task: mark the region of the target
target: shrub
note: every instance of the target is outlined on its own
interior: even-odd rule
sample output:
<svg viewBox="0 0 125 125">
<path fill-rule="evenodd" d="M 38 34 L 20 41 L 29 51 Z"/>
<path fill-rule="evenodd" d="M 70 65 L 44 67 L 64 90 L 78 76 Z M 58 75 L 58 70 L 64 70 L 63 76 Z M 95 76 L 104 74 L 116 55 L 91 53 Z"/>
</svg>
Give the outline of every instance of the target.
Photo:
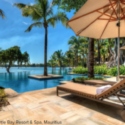
<svg viewBox="0 0 125 125">
<path fill-rule="evenodd" d="M 82 74 L 87 74 L 88 73 L 88 69 L 86 68 L 80 67 L 76 67 L 78 68 L 73 69 L 73 73 Z"/>
<path fill-rule="evenodd" d="M 107 70 L 108 70 L 106 66 L 107 65 L 103 65 L 101 66 L 95 66 L 94 69 L 94 74 L 102 75 L 106 75 L 107 74 Z"/>
<path fill-rule="evenodd" d="M 107 65 L 102 65 L 100 66 L 94 66 L 94 74 L 100 75 L 104 75 L 117 76 L 117 67 L 113 67 L 109 69 L 105 66 Z M 73 68 L 73 73 L 82 74 L 88 74 L 88 68 L 78 67 L 74 69 Z M 125 66 L 120 66 L 120 75 L 125 75 Z"/>
<path fill-rule="evenodd" d="M 6 96 L 5 92 L 3 87 L 0 87 L 0 108 L 3 106 L 5 106 L 9 104 L 9 103 Z"/>
<path fill-rule="evenodd" d="M 109 69 L 107 73 L 108 75 L 113 76 L 117 76 L 117 67 L 113 67 Z M 120 66 L 120 75 L 125 75 L 125 66 Z"/>
<path fill-rule="evenodd" d="M 101 66 L 94 66 L 94 74 L 103 75 L 107 74 L 107 70 L 108 70 L 106 66 L 107 65 L 103 65 Z M 88 74 L 88 68 L 78 67 L 74 69 L 73 68 L 73 73 L 82 74 Z"/>
<path fill-rule="evenodd" d="M 74 79 L 73 78 L 73 82 L 77 82 L 84 83 L 85 80 L 104 80 L 106 78 L 102 77 L 96 77 L 92 78 L 84 77 L 78 77 Z"/>
</svg>

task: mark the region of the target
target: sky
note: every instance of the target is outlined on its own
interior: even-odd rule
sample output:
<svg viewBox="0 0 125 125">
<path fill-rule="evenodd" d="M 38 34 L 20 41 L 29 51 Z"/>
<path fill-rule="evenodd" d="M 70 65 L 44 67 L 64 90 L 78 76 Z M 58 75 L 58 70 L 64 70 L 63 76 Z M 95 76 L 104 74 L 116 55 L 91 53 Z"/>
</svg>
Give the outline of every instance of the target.
<svg viewBox="0 0 125 125">
<path fill-rule="evenodd" d="M 30 63 L 44 63 L 44 40 L 45 32 L 44 28 L 39 28 L 35 27 L 29 32 L 28 33 L 24 32 L 33 22 L 29 17 L 23 17 L 21 14 L 21 10 L 19 9 L 15 6 L 12 5 L 15 3 L 17 3 L 34 4 L 34 0 L 0 0 L 0 9 L 2 9 L 3 10 L 6 17 L 5 19 L 0 18 L 0 48 L 2 48 L 4 50 L 14 46 L 19 46 L 22 52 L 22 53 L 26 51 L 29 53 L 30 57 Z M 75 36 L 75 33 L 70 29 L 65 28 L 61 23 L 57 23 L 55 28 L 54 28 L 51 26 L 48 27 L 48 54 L 47 59 L 49 60 L 51 56 L 54 52 L 58 50 L 62 50 L 64 54 L 69 48 L 68 41 L 71 36 Z M 74 14 L 73 13 L 75 12 L 71 11 L 70 13 L 66 13 L 68 18 L 70 19 Z M 55 8 L 54 6 L 54 13 L 56 13 L 58 11 L 56 6 Z"/>
</svg>

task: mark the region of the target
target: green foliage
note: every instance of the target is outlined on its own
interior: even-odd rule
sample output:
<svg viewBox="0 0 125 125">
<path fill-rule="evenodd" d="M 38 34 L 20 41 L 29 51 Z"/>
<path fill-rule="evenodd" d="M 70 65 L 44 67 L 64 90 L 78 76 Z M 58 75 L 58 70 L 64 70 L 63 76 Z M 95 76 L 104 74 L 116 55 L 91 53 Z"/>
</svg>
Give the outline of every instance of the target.
<svg viewBox="0 0 125 125">
<path fill-rule="evenodd" d="M 105 66 L 107 65 L 102 65 L 100 66 L 94 66 L 94 74 L 100 75 L 104 75 L 117 76 L 117 67 L 113 67 L 109 69 Z M 78 74 L 88 74 L 88 69 L 86 68 L 80 67 L 78 67 L 72 70 L 74 71 L 71 72 Z M 125 66 L 120 66 L 120 75 L 125 75 Z"/>
<path fill-rule="evenodd" d="M 107 70 L 108 70 L 106 66 L 104 65 L 100 66 L 95 66 L 94 69 L 94 74 L 101 75 L 106 75 L 107 74 Z M 74 69 L 73 68 L 73 73 L 82 74 L 88 74 L 88 68 L 78 67 Z"/>
<path fill-rule="evenodd" d="M 6 69 L 9 74 L 9 70 L 13 64 L 14 64 L 17 60 L 18 66 L 20 62 L 22 65 L 23 61 L 25 64 L 29 62 L 29 54 L 26 52 L 25 51 L 22 55 L 20 48 L 21 47 L 15 46 L 13 47 L 12 47 L 6 50 L 1 50 L 0 53 L 0 63 L 5 66 Z"/>
<path fill-rule="evenodd" d="M 0 9 L 0 16 L 3 18 L 5 18 L 4 12 Z"/>
<path fill-rule="evenodd" d="M 80 67 L 76 67 L 78 68 L 73 69 L 73 73 L 82 74 L 87 74 L 88 73 L 88 69 L 86 68 Z"/>
<path fill-rule="evenodd" d="M 113 76 L 117 76 L 117 67 L 113 67 L 109 69 L 107 74 Z M 120 66 L 120 75 L 125 75 L 125 66 Z"/>
<path fill-rule="evenodd" d="M 31 21 L 36 21 L 32 24 L 31 24 L 25 32 L 27 32 L 31 31 L 31 30 L 34 26 L 36 27 L 40 27 L 41 29 L 44 24 L 44 28 L 46 28 L 50 25 L 54 27 L 56 26 L 54 25 L 58 22 L 62 22 L 63 25 L 67 27 L 69 27 L 67 23 L 68 19 L 65 13 L 64 12 L 60 12 L 58 11 L 55 15 L 53 12 L 53 8 L 52 4 L 49 4 L 48 0 L 35 0 L 35 4 L 33 5 L 28 5 L 20 3 L 15 3 L 14 6 L 19 7 L 17 8 L 21 9 L 22 13 L 22 16 L 27 17 L 29 17 L 33 20 Z M 42 22 L 39 22 L 40 21 Z"/>
<path fill-rule="evenodd" d="M 0 87 L 0 107 L 5 106 L 9 104 L 8 100 L 6 96 L 6 94 L 3 87 Z"/>
<path fill-rule="evenodd" d="M 94 74 L 102 75 L 106 75 L 107 74 L 107 70 L 108 70 L 106 66 L 107 65 L 103 65 L 99 66 L 94 66 Z"/>
<path fill-rule="evenodd" d="M 58 5 L 58 8 L 61 9 L 66 10 L 64 11 L 70 12 L 71 10 L 75 10 L 76 13 L 83 5 L 87 0 L 53 0 L 53 4 L 56 5 Z"/>
<path fill-rule="evenodd" d="M 92 78 L 84 77 L 78 77 L 72 80 L 75 82 L 85 83 L 83 82 L 86 80 L 104 80 L 104 77 L 96 77 Z"/>
</svg>

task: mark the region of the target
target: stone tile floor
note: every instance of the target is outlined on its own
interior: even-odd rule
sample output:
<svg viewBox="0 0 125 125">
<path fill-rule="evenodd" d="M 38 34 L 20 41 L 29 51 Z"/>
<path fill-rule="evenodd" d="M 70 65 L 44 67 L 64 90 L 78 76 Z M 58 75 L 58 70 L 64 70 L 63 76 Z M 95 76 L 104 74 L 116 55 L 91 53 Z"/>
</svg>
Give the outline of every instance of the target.
<svg viewBox="0 0 125 125">
<path fill-rule="evenodd" d="M 19 94 L 10 89 L 6 90 L 8 94 L 8 98 L 11 105 L 8 106 L 3 108 L 0 112 L 0 125 L 6 125 L 4 124 L 13 125 L 51 125 L 53 121 L 53 125 L 125 125 L 125 124 L 122 120 L 119 114 L 120 110 L 113 107 L 102 104 L 89 100 L 79 97 L 65 93 L 60 91 L 60 97 L 56 96 L 56 88 L 49 88 L 51 89 L 47 89 L 35 91 Z M 46 123 L 43 122 L 48 122 Z"/>
</svg>

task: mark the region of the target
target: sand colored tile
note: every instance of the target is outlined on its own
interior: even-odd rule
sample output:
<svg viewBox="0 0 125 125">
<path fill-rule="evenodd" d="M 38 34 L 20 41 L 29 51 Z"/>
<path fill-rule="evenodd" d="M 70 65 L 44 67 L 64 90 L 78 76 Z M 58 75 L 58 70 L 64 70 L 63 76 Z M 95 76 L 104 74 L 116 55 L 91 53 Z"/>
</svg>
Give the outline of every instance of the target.
<svg viewBox="0 0 125 125">
<path fill-rule="evenodd" d="M 19 102 L 18 103 L 10 104 L 14 107 L 12 108 L 16 108 L 15 109 L 24 107 L 28 104 L 25 102 Z"/>
<path fill-rule="evenodd" d="M 75 122 L 81 118 L 80 116 L 76 115 L 72 116 L 69 118 L 65 120 L 70 123 L 71 123 Z"/>
<path fill-rule="evenodd" d="M 27 107 L 22 107 L 24 108 L 14 109 L 13 112 L 15 120 L 18 119 L 20 120 L 25 118 L 28 117 L 33 116 L 35 114 Z"/>
<path fill-rule="evenodd" d="M 106 115 L 98 113 L 96 113 L 91 117 L 93 117 L 102 121 L 110 125 L 125 125 L 125 123 L 121 122 L 123 121 L 118 120 Z"/>
<path fill-rule="evenodd" d="M 9 117 L 13 117 L 13 113 L 9 111 L 5 112 L 0 112 L 0 120 L 1 120 L 5 119 Z"/>
<path fill-rule="evenodd" d="M 79 119 L 76 121 L 71 123 L 70 125 L 102 125 L 104 124 L 99 124 L 96 122 L 94 122 L 88 119 Z M 105 125 L 107 125 L 106 123 Z"/>
<path fill-rule="evenodd" d="M 67 119 L 75 115 L 75 113 L 73 112 L 68 112 L 66 113 L 65 113 L 61 115 L 60 116 L 61 119 Z"/>
<path fill-rule="evenodd" d="M 87 118 L 92 116 L 94 113 L 93 111 L 90 111 L 86 109 L 82 109 L 75 112 L 75 113 L 81 116 L 82 117 L 87 119 Z"/>
<path fill-rule="evenodd" d="M 50 103 L 44 106 L 44 107 L 50 111 L 51 112 L 57 115 L 60 115 L 65 113 L 68 112 L 68 111 L 60 106 L 53 103 Z"/>
<path fill-rule="evenodd" d="M 60 125 L 125 125 L 120 116 L 119 117 L 120 111 L 117 111 L 118 109 L 102 104 L 76 96 L 70 95 L 72 94 L 68 94 L 57 96 L 56 95 L 56 88 L 49 88 L 51 89 L 47 89 L 29 92 L 18 94 L 19 95 L 9 97 L 9 100 L 11 105 L 6 107 L 3 107 L 4 110 L 0 112 L 0 120 L 19 120 L 24 121 L 28 120 L 32 120 L 32 125 L 37 125 L 34 121 L 35 120 L 44 122 L 44 120 L 53 121 L 53 120 L 60 121 L 63 123 Z M 25 124 L 27 125 L 31 125 L 30 123 Z M 20 125 L 24 125 L 23 123 L 21 124 L 17 124 Z"/>
</svg>

